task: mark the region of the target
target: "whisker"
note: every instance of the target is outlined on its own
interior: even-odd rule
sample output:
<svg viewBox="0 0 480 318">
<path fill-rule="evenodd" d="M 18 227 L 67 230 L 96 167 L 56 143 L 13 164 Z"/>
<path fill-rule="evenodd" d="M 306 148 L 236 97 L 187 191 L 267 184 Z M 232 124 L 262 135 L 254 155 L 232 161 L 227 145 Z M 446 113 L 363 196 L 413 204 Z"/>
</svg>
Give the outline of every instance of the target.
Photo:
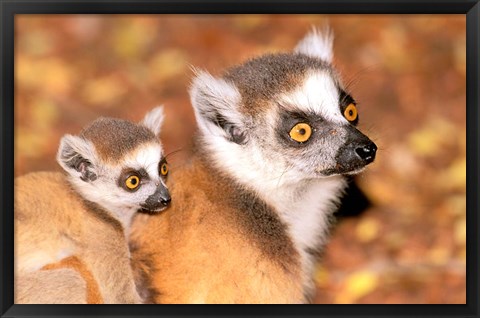
<svg viewBox="0 0 480 318">
<path fill-rule="evenodd" d="M 177 149 L 172 151 L 165 155 L 164 158 L 166 159 L 171 155 L 175 154 L 179 152 L 184 151 L 184 149 L 183 148 L 179 148 Z"/>
<path fill-rule="evenodd" d="M 358 71 L 354 74 L 350 76 L 349 77 L 345 82 L 344 86 L 347 91 L 349 91 L 363 78 L 368 74 L 373 72 L 379 68 L 379 65 L 371 65 L 363 68 Z"/>
<path fill-rule="evenodd" d="M 293 166 L 291 163 L 290 165 L 286 166 L 285 170 L 282 173 L 278 178 L 277 185 L 276 184 L 277 189 L 279 186 L 279 182 L 280 184 L 281 179 L 286 172 Z"/>
</svg>

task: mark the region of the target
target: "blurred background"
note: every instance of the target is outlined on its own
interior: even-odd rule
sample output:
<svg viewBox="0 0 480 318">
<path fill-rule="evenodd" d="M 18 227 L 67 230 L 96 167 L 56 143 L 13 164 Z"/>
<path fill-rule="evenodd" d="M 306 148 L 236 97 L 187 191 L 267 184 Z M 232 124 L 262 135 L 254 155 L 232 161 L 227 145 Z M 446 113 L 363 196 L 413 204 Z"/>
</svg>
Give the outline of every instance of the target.
<svg viewBox="0 0 480 318">
<path fill-rule="evenodd" d="M 218 75 L 227 68 L 262 53 L 291 50 L 312 25 L 330 24 L 335 33 L 334 62 L 355 99 L 359 102 L 360 128 L 379 145 L 377 160 L 355 181 L 368 207 L 360 211 L 355 203 L 344 209 L 322 260 L 317 267 L 315 278 L 317 285 L 316 303 L 429 303 L 461 304 L 466 302 L 466 144 L 465 15 L 129 15 L 15 15 L 15 176 L 39 170 L 59 170 L 54 159 L 61 135 L 78 133 L 83 126 L 100 116 L 112 116 L 138 121 L 152 108 L 160 104 L 165 105 L 166 117 L 161 137 L 167 153 L 182 148 L 181 152 L 169 158 L 173 170 L 188 157 L 191 137 L 196 127 L 187 90 L 192 77 L 191 65 Z"/>
</svg>

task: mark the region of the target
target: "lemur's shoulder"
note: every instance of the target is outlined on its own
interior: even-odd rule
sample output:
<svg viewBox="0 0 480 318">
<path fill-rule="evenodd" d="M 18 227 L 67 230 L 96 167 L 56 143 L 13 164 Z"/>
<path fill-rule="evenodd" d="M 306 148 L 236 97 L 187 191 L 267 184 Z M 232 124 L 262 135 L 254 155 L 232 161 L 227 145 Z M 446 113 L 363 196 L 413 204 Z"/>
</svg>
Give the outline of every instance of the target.
<svg viewBox="0 0 480 318">
<path fill-rule="evenodd" d="M 294 277 L 300 276 L 300 267 L 299 256 L 288 237 L 286 226 L 268 205 L 247 189 L 239 185 L 229 177 L 220 173 L 205 157 L 195 156 L 189 164 L 172 172 L 169 179 L 172 197 L 182 198 L 182 200 L 173 200 L 170 208 L 162 217 L 150 216 L 139 216 L 142 226 L 134 226 L 133 241 L 140 249 L 134 253 L 134 258 L 146 260 L 160 270 L 153 276 L 152 289 L 157 292 L 155 301 L 162 303 L 193 303 L 198 302 L 217 303 L 232 302 L 234 298 L 239 303 L 251 302 L 254 298 L 260 303 L 267 303 L 281 299 L 288 303 L 295 299 L 300 303 L 303 297 L 301 284 Z M 271 289 L 273 280 L 280 286 L 285 286 L 282 290 Z M 204 281 L 210 271 L 215 281 Z M 176 275 L 175 271 L 181 271 L 182 275 Z M 175 294 L 170 294 L 168 290 L 175 290 Z M 193 283 L 197 288 L 188 288 Z M 251 278 L 245 282 L 245 275 Z"/>
<path fill-rule="evenodd" d="M 66 179 L 65 174 L 58 172 L 33 172 L 22 176 L 15 178 L 15 219 L 24 220 L 28 220 L 27 216 L 38 221 L 42 219 L 46 222 L 53 222 L 63 219 L 68 222 L 73 218 L 82 218 L 82 211 L 84 207 L 82 198 L 74 191 Z"/>
<path fill-rule="evenodd" d="M 190 206 L 184 210 L 197 210 L 200 215 L 205 216 L 211 215 L 217 218 L 223 218 L 229 227 L 233 227 L 260 249 L 265 256 L 285 267 L 298 265 L 296 258 L 298 254 L 288 236 L 287 227 L 273 207 L 260 198 L 255 192 L 239 183 L 230 176 L 220 171 L 208 156 L 197 153 L 187 171 L 180 170 L 172 174 L 172 185 L 171 190 L 173 194 L 183 198 L 190 198 L 190 200 L 179 200 L 178 204 Z M 176 174 L 180 175 L 175 178 Z"/>
</svg>

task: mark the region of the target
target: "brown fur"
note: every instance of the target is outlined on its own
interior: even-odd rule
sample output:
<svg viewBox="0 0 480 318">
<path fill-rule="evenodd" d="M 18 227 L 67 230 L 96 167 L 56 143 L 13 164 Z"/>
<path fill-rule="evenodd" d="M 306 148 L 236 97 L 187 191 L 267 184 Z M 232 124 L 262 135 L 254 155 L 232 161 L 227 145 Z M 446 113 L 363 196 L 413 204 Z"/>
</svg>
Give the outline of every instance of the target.
<svg viewBox="0 0 480 318">
<path fill-rule="evenodd" d="M 152 141 L 157 141 L 158 139 L 152 131 L 146 127 L 141 126 L 122 119 L 110 118 L 99 118 L 84 129 L 80 135 L 93 143 L 98 154 L 104 161 L 111 162 L 115 162 L 122 158 L 127 153 L 142 143 Z"/>
<path fill-rule="evenodd" d="M 136 292 L 131 270 L 127 243 L 120 224 L 98 207 L 92 211 L 92 204 L 87 204 L 77 193 L 72 190 L 62 174 L 49 172 L 38 172 L 19 177 L 15 181 L 15 295 L 15 303 L 30 303 L 39 300 L 45 303 L 72 303 L 78 301 L 78 293 L 85 293 L 85 281 L 90 294 L 84 296 L 92 295 L 92 281 L 95 280 L 101 295 L 105 303 L 140 303 L 140 298 Z M 77 278 L 78 284 L 54 288 L 60 277 L 58 273 Z M 47 271 L 39 270 L 46 265 L 51 270 Z M 37 293 L 48 293 L 49 297 L 44 297 Z M 75 259 L 67 257 L 75 254 Z M 79 273 L 83 279 L 78 280 Z"/>
<path fill-rule="evenodd" d="M 300 279 L 300 266 L 297 253 L 287 238 L 285 226 L 268 207 L 227 177 L 217 175 L 210 162 L 199 159 L 197 154 L 190 166 L 179 168 L 172 172 L 170 189 L 173 200 L 170 209 L 160 217 L 154 216 L 138 216 L 134 223 L 132 239 L 138 248 L 132 255 L 134 261 L 151 257 L 151 262 L 155 267 L 151 281 L 152 286 L 158 293 L 154 299 L 156 303 L 287 303 L 292 302 L 299 303 L 304 301 Z"/>
<path fill-rule="evenodd" d="M 224 77 L 227 81 L 232 81 L 242 96 L 242 105 L 246 112 L 253 114 L 269 109 L 271 100 L 280 92 L 285 94 L 296 89 L 307 72 L 313 70 L 326 70 L 333 73 L 333 69 L 324 61 L 301 54 L 284 54 L 268 54 L 254 58 L 238 66 L 236 66 L 228 70 Z"/>
<path fill-rule="evenodd" d="M 155 276 L 155 267 L 152 261 L 153 259 L 152 255 L 146 254 L 137 253 L 139 247 L 134 244 L 135 243 L 130 242 L 130 249 L 131 253 L 140 256 L 131 262 L 133 272 L 137 289 L 137 291 L 141 297 L 144 304 L 151 304 L 155 303 L 155 299 L 158 295 L 158 291 L 152 285 L 151 277 Z"/>
</svg>

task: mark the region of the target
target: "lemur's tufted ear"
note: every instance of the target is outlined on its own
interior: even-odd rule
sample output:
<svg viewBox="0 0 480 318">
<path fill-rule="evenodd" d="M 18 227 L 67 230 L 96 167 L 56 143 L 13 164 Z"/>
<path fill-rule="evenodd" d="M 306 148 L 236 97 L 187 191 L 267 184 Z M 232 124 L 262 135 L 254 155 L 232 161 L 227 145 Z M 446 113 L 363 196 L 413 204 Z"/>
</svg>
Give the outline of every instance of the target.
<svg viewBox="0 0 480 318">
<path fill-rule="evenodd" d="M 198 125 L 202 133 L 206 136 L 210 135 L 223 137 L 230 141 L 238 144 L 242 144 L 246 142 L 246 131 L 242 114 L 238 110 L 241 98 L 240 94 L 234 84 L 227 81 L 221 78 L 216 78 L 206 72 L 200 71 L 196 71 L 196 75 L 192 83 L 190 90 L 190 97 Z"/>
<path fill-rule="evenodd" d="M 333 58 L 333 41 L 334 37 L 333 32 L 328 26 L 324 26 L 321 31 L 314 27 L 297 45 L 294 50 L 294 52 L 309 55 L 309 56 L 319 58 L 327 62 L 331 63 Z"/>
<path fill-rule="evenodd" d="M 158 138 L 160 133 L 162 124 L 164 119 L 164 110 L 163 106 L 158 106 L 147 113 L 141 123 L 143 125 L 149 129 L 150 129 Z"/>
<path fill-rule="evenodd" d="M 98 175 L 96 169 L 95 162 L 96 154 L 95 149 L 92 143 L 80 137 L 69 135 L 64 135 L 61 140 L 57 155 L 57 161 L 63 169 L 73 177 L 77 177 L 86 182 L 91 182 L 96 180 Z"/>
</svg>

